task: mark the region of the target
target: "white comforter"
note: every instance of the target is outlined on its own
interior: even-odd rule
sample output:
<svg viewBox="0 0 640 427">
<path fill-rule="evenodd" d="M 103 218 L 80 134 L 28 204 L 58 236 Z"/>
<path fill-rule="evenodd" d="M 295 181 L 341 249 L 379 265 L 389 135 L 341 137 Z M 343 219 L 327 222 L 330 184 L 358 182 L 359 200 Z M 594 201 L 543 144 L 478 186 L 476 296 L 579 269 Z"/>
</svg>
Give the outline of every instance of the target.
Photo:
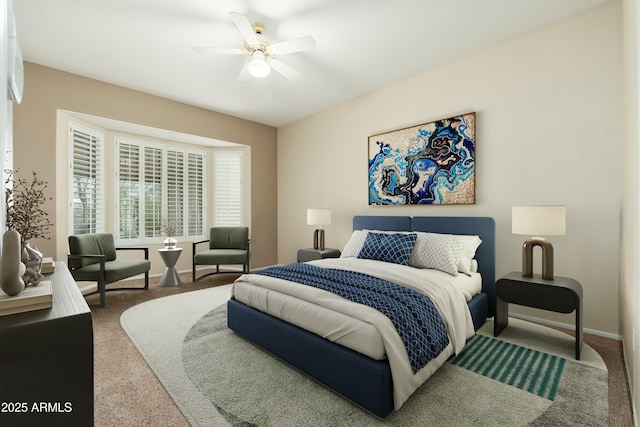
<svg viewBox="0 0 640 427">
<path fill-rule="evenodd" d="M 354 258 L 337 258 L 312 261 L 315 266 L 356 271 L 382 278 L 406 286 L 429 296 L 442 316 L 449 334 L 450 342 L 443 352 L 414 375 L 403 343 L 391 321 L 380 312 L 370 307 L 352 302 L 332 293 L 319 289 L 284 280 L 256 274 L 244 274 L 235 283 L 249 283 L 256 286 L 288 295 L 361 320 L 374 326 L 382 338 L 386 355 L 390 365 L 393 381 L 395 410 L 399 409 L 414 391 L 442 365 L 453 354 L 459 353 L 464 346 L 467 339 L 474 334 L 474 328 L 470 313 L 463 292 L 450 281 L 440 275 L 430 275 L 428 271 L 378 261 Z M 245 294 L 242 301 L 257 308 Z"/>
</svg>

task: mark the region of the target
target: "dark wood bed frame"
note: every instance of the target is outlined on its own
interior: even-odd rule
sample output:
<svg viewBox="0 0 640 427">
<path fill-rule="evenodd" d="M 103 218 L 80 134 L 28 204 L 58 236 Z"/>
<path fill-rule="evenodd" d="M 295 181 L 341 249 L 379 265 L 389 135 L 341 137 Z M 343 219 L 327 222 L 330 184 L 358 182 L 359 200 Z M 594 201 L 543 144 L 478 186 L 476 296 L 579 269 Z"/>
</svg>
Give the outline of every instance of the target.
<svg viewBox="0 0 640 427">
<path fill-rule="evenodd" d="M 232 299 L 228 302 L 228 326 L 237 333 L 265 350 L 382 419 L 394 410 L 393 387 L 390 368 L 387 360 L 378 361 L 318 336 Z M 356 216 L 353 220 L 353 230 L 364 229 L 390 231 L 421 231 L 439 233 L 477 235 L 483 240 L 476 253 L 476 257 L 482 277 L 482 291 L 468 303 L 476 331 L 490 317 L 494 316 L 495 250 L 495 221 L 488 217 L 410 217 L 388 216 Z"/>
</svg>

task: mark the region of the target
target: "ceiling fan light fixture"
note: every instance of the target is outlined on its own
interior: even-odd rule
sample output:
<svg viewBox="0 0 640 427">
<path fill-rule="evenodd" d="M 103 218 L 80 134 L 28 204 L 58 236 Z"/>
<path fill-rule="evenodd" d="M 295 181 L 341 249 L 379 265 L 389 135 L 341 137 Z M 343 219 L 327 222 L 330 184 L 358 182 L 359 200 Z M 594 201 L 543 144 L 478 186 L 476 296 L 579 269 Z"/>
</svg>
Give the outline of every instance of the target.
<svg viewBox="0 0 640 427">
<path fill-rule="evenodd" d="M 276 43 L 271 42 L 263 37 L 265 29 L 264 24 L 257 22 L 252 24 L 246 16 L 236 12 L 228 13 L 244 40 L 243 48 L 224 48 L 201 46 L 194 46 L 193 50 L 197 52 L 240 55 L 249 55 L 238 77 L 238 81 L 245 81 L 252 78 L 266 78 L 270 73 L 272 68 L 287 79 L 296 80 L 301 77 L 299 73 L 281 61 L 279 56 L 299 52 L 315 48 L 315 41 L 310 35 Z"/>
<path fill-rule="evenodd" d="M 256 78 L 263 78 L 267 77 L 270 73 L 271 69 L 270 65 L 267 63 L 265 55 L 261 50 L 255 50 L 252 55 L 248 62 L 248 70 L 251 75 Z"/>
</svg>

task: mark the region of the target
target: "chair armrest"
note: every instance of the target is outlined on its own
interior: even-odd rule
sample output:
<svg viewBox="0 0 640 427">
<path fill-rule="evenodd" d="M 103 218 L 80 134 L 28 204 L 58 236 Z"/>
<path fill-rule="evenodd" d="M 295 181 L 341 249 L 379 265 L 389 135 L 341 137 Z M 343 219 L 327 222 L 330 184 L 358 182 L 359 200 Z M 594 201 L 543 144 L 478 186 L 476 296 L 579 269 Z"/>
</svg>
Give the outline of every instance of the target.
<svg viewBox="0 0 640 427">
<path fill-rule="evenodd" d="M 74 255 L 68 254 L 67 257 L 68 259 L 67 264 L 69 269 L 71 270 L 72 268 L 70 265 L 69 261 L 73 259 L 86 259 L 84 258 L 93 259 L 99 259 L 101 271 L 104 271 L 105 260 L 106 256 L 105 255 L 87 254 L 78 254 Z"/>
<path fill-rule="evenodd" d="M 128 250 L 139 250 L 144 251 L 144 255 L 147 260 L 149 259 L 149 249 L 146 247 L 115 247 L 116 251 L 121 250 L 123 251 Z"/>
<path fill-rule="evenodd" d="M 81 255 L 83 254 L 71 255 L 69 254 L 67 255 L 68 259 L 74 259 L 93 258 L 103 258 L 106 256 L 104 255 L 97 255 L 87 254 Z"/>
<path fill-rule="evenodd" d="M 192 242 L 192 254 L 195 255 L 196 250 L 196 246 L 199 244 L 209 242 L 209 239 L 204 239 L 206 240 L 201 240 Z"/>
</svg>

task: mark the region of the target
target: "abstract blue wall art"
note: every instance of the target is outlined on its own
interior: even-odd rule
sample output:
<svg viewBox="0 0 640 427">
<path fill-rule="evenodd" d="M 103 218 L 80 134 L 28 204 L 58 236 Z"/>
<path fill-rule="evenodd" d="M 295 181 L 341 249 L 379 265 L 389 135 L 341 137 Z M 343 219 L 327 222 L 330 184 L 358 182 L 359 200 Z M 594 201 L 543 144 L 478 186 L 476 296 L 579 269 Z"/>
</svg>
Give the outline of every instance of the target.
<svg viewBox="0 0 640 427">
<path fill-rule="evenodd" d="M 369 205 L 466 204 L 475 204 L 475 112 L 368 137 Z"/>
</svg>

